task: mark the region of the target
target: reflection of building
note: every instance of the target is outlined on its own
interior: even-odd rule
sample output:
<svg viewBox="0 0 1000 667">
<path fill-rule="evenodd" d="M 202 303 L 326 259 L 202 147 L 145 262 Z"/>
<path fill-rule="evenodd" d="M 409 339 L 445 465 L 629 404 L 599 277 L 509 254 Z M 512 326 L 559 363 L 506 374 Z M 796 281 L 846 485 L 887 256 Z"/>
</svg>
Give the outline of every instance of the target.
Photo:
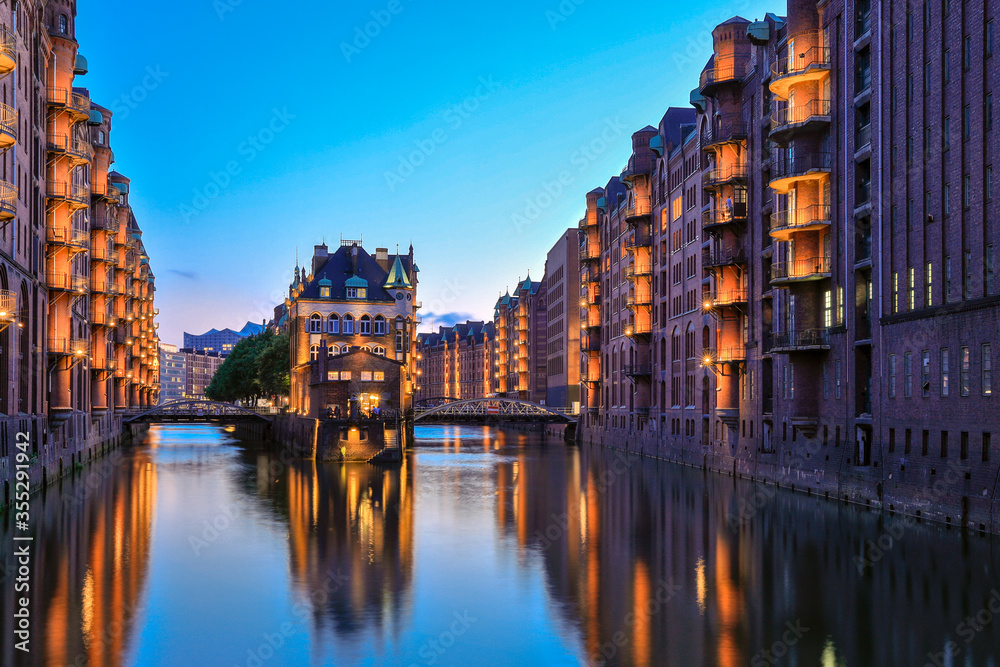
<svg viewBox="0 0 1000 667">
<path fill-rule="evenodd" d="M 39 656 L 34 664 L 110 666 L 127 663 L 126 649 L 139 623 L 150 559 L 150 549 L 158 476 L 148 457 L 140 449 L 126 455 L 115 452 L 95 466 L 87 468 L 60 494 L 41 494 L 32 498 L 31 520 L 34 537 L 32 544 L 30 604 L 31 622 L 31 656 Z M 0 643 L 0 665 L 22 665 L 23 654 L 14 649 L 12 605 L 15 598 L 29 593 L 15 592 L 15 577 L 0 577 L 0 606 L 4 607 L 0 628 L 6 639 Z M 13 548 L 0 550 L 0 563 L 4 572 L 12 574 L 19 568 Z M 9 544 L 18 544 L 10 532 L 0 535 Z M 67 489 L 75 489 L 76 495 L 69 495 Z"/>
<path fill-rule="evenodd" d="M 237 331 L 228 328 L 221 330 L 213 329 L 203 334 L 197 335 L 184 332 L 184 348 L 202 352 L 216 352 L 226 358 L 239 341 L 244 338 L 262 333 L 265 327 L 261 324 L 256 324 L 248 321 L 241 330 Z"/>
<path fill-rule="evenodd" d="M 0 241 L 0 419 L 4 420 L 2 452 L 10 452 L 16 432 L 30 431 L 34 454 L 29 475 L 36 486 L 102 451 L 121 436 L 121 414 L 133 407 L 155 404 L 158 399 L 158 360 L 153 277 L 141 230 L 130 206 L 130 180 L 112 169 L 111 111 L 93 102 L 78 80 L 88 69 L 75 37 L 75 1 L 48 1 L 0 4 L 0 188 L 0 223 L 5 231 Z M 8 484 L 13 467 L 0 469 L 0 480 Z"/>
<path fill-rule="evenodd" d="M 176 345 L 161 343 L 159 352 L 160 358 L 160 379 L 161 385 L 160 404 L 183 399 L 185 395 L 186 383 L 186 355 L 178 350 Z"/>
<path fill-rule="evenodd" d="M 417 346 L 419 381 L 416 396 L 418 400 L 440 398 L 466 399 L 483 397 L 491 395 L 495 368 L 495 326 L 493 322 L 469 321 L 449 327 L 439 327 L 438 333 L 422 333 L 417 335 Z"/>
<path fill-rule="evenodd" d="M 342 240 L 340 247 L 330 255 L 326 244 L 316 246 L 310 270 L 296 266 L 287 304 L 291 347 L 291 405 L 298 414 L 318 417 L 340 404 L 338 396 L 346 392 L 355 397 L 386 394 L 380 401 L 381 409 L 408 410 L 415 386 L 416 368 L 414 351 L 417 311 L 420 305 L 416 300 L 417 272 L 411 247 L 408 255 L 389 255 L 386 248 L 377 248 L 374 256 L 367 253 L 358 241 Z M 386 383 L 394 383 L 394 390 L 386 390 Z"/>
<path fill-rule="evenodd" d="M 414 537 L 413 460 L 389 471 L 362 464 L 332 464 L 301 462 L 288 468 L 287 500 L 290 570 L 301 600 L 319 606 L 312 617 L 318 631 L 329 631 L 339 635 L 356 633 L 387 622 L 399 623 L 412 579 Z M 269 466 L 264 462 L 260 485 L 270 485 Z"/>
</svg>

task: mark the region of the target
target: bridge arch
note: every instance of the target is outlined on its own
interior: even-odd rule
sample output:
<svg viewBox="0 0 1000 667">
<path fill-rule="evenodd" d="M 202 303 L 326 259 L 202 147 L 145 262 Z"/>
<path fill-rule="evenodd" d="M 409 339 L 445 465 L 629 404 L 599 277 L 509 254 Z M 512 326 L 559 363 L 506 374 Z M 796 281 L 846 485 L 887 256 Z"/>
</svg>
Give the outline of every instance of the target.
<svg viewBox="0 0 1000 667">
<path fill-rule="evenodd" d="M 254 421 L 270 424 L 271 420 L 267 417 L 249 409 L 232 404 L 207 400 L 176 400 L 143 411 L 124 415 L 124 423 L 200 423 L 215 422 L 228 423 Z"/>
<path fill-rule="evenodd" d="M 518 399 L 504 398 L 477 398 L 452 401 L 424 411 L 416 411 L 414 422 L 455 421 L 507 421 L 575 423 L 575 418 L 542 405 Z"/>
</svg>

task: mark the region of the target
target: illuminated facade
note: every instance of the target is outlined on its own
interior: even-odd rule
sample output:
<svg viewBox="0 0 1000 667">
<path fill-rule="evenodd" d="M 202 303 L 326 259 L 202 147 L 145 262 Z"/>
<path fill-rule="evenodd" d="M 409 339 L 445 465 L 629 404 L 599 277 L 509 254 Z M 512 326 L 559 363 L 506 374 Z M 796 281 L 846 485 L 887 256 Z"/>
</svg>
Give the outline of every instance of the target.
<svg viewBox="0 0 1000 667">
<path fill-rule="evenodd" d="M 75 39 L 75 3 L 65 0 L 7 3 L 0 10 L 0 75 L 6 82 L 0 106 L 0 242 L 4 249 L 0 270 L 0 408 L 8 416 L 10 440 L 17 431 L 29 432 L 36 457 L 30 474 L 38 485 L 117 443 L 122 431 L 121 415 L 130 408 L 155 404 L 158 397 L 158 344 L 153 303 L 154 281 L 138 224 L 129 205 L 129 180 L 111 169 L 114 159 L 110 146 L 111 112 L 92 102 L 86 89 L 75 87 L 76 79 L 88 71 Z M 3 442 L 3 454 L 7 454 L 11 443 Z"/>
<path fill-rule="evenodd" d="M 497 369 L 494 375 L 495 395 L 544 404 L 547 394 L 547 307 L 545 281 L 532 281 L 529 276 L 518 282 L 513 295 L 508 292 L 499 298 L 495 305 L 494 321 L 496 330 L 498 350 Z"/>
<path fill-rule="evenodd" d="M 468 321 L 449 327 L 439 327 L 438 333 L 421 333 L 417 335 L 417 362 L 419 379 L 416 400 L 428 400 L 444 398 L 457 399 L 481 398 L 491 396 L 496 366 L 496 339 L 494 322 Z"/>
</svg>

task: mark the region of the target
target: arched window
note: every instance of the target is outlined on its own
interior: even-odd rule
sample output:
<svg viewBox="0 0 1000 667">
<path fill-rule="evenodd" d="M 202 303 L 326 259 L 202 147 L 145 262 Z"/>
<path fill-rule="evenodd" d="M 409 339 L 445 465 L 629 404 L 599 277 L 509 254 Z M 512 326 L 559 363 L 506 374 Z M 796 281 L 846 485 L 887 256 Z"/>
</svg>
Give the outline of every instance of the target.
<svg viewBox="0 0 1000 667">
<path fill-rule="evenodd" d="M 68 17 L 64 14 L 60 14 L 58 18 L 58 33 L 64 35 L 68 34 Z"/>
<path fill-rule="evenodd" d="M 372 324 L 371 319 L 369 315 L 365 314 L 360 318 L 359 325 L 359 333 L 363 335 L 371 335 L 372 331 Z"/>
<path fill-rule="evenodd" d="M 317 312 L 311 315 L 309 323 L 309 333 L 321 333 L 322 325 L 322 318 Z"/>
<path fill-rule="evenodd" d="M 349 312 L 343 316 L 342 323 L 342 332 L 345 334 L 353 334 L 355 322 L 353 317 Z"/>
<path fill-rule="evenodd" d="M 363 351 L 371 353 L 373 351 L 371 347 L 366 345 L 361 348 Z"/>
<path fill-rule="evenodd" d="M 373 353 L 377 355 L 382 356 L 384 357 L 386 353 L 386 349 L 382 346 L 375 346 L 372 350 Z"/>
<path fill-rule="evenodd" d="M 336 334 L 340 332 L 340 320 L 339 316 L 335 312 L 329 316 L 328 325 L 328 332 Z"/>
<path fill-rule="evenodd" d="M 340 350 L 339 346 L 335 344 L 328 348 L 328 358 L 332 358 L 340 354 Z"/>
<path fill-rule="evenodd" d="M 374 335 L 382 335 L 386 334 L 386 322 L 385 318 L 381 315 L 377 315 L 374 320 Z"/>
<path fill-rule="evenodd" d="M 317 361 L 319 354 L 319 345 L 312 345 L 310 348 L 310 361 Z"/>
<path fill-rule="evenodd" d="M 98 142 L 101 146 L 105 144 L 105 131 L 101 130 L 98 135 Z"/>
</svg>

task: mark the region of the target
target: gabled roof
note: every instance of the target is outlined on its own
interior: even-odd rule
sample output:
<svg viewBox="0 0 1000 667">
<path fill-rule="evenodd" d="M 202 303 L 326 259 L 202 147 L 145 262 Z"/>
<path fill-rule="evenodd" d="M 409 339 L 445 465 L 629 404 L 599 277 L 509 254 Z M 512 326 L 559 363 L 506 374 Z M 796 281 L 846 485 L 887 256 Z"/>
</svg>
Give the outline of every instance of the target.
<svg viewBox="0 0 1000 667">
<path fill-rule="evenodd" d="M 329 256 L 305 285 L 297 299 L 314 300 L 319 298 L 319 282 L 325 279 L 331 282 L 331 299 L 337 301 L 346 301 L 346 287 L 368 287 L 366 298 L 371 301 L 395 302 L 395 298 L 387 291 L 385 285 L 389 275 L 370 254 L 359 245 L 342 246 Z M 388 255 L 394 269 L 397 263 L 409 281 L 413 266 L 409 255 Z M 353 255 L 356 248 L 357 254 Z"/>
</svg>

